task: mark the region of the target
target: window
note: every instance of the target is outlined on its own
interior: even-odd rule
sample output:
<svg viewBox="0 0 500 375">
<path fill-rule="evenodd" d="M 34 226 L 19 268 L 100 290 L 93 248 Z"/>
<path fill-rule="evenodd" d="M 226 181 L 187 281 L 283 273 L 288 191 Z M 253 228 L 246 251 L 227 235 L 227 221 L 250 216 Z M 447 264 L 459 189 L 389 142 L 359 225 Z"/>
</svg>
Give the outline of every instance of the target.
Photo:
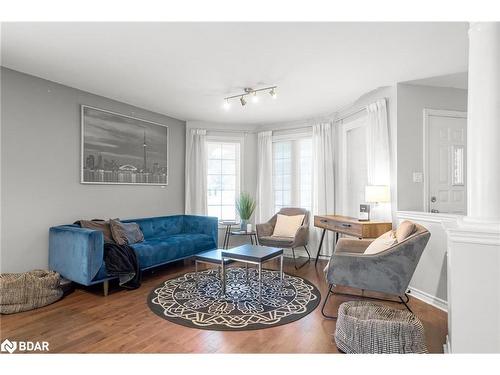
<svg viewBox="0 0 500 375">
<path fill-rule="evenodd" d="M 300 207 L 311 210 L 312 202 L 312 141 L 310 137 L 302 137 L 297 139 L 278 141 L 273 142 L 273 182 L 275 209 L 276 212 L 285 207 Z"/>
<path fill-rule="evenodd" d="M 237 220 L 235 204 L 235 199 L 239 195 L 240 185 L 240 142 L 220 141 L 207 141 L 207 156 L 208 160 L 207 171 L 207 195 L 208 215 L 217 217 L 221 220 Z"/>
</svg>

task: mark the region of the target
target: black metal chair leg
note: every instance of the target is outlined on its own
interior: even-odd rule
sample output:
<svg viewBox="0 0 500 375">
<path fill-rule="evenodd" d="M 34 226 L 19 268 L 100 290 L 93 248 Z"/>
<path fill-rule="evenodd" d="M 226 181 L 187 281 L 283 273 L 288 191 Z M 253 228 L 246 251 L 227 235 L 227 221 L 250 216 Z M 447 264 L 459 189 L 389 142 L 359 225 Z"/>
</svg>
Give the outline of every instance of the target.
<svg viewBox="0 0 500 375">
<path fill-rule="evenodd" d="M 414 313 L 413 312 L 410 308 L 407 303 L 409 302 L 409 297 L 405 292 L 406 301 L 402 300 L 404 299 L 400 297 L 402 296 L 398 296 L 398 298 L 399 298 L 401 302 L 406 308 L 410 313 Z"/>
<path fill-rule="evenodd" d="M 291 247 L 294 260 L 294 266 L 296 270 L 300 269 L 301 268 L 305 265 L 310 261 L 310 257 L 309 253 L 306 248 L 307 254 L 308 252 L 309 259 L 302 263 L 301 265 L 297 266 L 297 262 L 295 252 L 293 247 L 292 249 Z"/>
<path fill-rule="evenodd" d="M 321 309 L 321 314 L 327 319 L 336 320 L 337 318 L 337 316 L 327 315 L 324 310 L 328 300 L 330 296 L 334 294 L 333 290 L 334 286 L 333 284 L 329 284 L 329 288 L 328 291 L 327 296 L 326 296 Z"/>
</svg>

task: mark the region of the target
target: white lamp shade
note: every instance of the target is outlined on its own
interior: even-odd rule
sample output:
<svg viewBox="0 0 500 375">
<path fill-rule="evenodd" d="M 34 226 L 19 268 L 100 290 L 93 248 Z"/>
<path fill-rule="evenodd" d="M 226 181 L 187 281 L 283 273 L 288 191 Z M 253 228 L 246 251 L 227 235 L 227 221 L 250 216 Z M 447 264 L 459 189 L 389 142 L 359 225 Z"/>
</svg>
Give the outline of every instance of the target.
<svg viewBox="0 0 500 375">
<path fill-rule="evenodd" d="M 379 203 L 390 202 L 390 190 L 389 186 L 383 185 L 369 185 L 365 187 L 365 201 L 368 203 Z"/>
</svg>

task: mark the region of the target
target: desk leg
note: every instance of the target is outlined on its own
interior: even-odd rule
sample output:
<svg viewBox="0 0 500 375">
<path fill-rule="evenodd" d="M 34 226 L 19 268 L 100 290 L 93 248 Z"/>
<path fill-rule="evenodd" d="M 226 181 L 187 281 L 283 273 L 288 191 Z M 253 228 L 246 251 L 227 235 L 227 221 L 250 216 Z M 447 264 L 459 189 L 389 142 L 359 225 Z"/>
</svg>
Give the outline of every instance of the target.
<svg viewBox="0 0 500 375">
<path fill-rule="evenodd" d="M 250 240 L 252 245 L 254 245 L 254 242 L 253 235 L 250 235 Z"/>
<path fill-rule="evenodd" d="M 323 230 L 320 241 L 318 248 L 317 254 L 315 262 L 315 266 L 316 266 L 320 255 L 321 255 L 321 249 L 326 232 L 326 229 L 323 229 Z"/>
</svg>

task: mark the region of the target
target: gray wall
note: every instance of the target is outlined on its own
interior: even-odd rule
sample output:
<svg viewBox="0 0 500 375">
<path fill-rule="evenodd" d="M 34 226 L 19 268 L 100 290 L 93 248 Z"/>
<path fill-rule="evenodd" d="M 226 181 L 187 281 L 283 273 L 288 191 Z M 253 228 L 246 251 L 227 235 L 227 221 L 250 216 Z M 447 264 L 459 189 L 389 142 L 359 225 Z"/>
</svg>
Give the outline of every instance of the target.
<svg viewBox="0 0 500 375">
<path fill-rule="evenodd" d="M 1 249 L 0 272 L 19 272 L 37 268 L 46 268 L 48 261 L 48 230 L 50 226 L 69 223 L 81 218 L 133 218 L 184 213 L 185 122 L 148 111 L 2 67 L 1 72 L 1 207 Z M 169 175 L 169 185 L 164 188 L 157 186 L 106 185 L 80 185 L 80 104 L 85 104 L 168 125 L 170 130 Z"/>
<path fill-rule="evenodd" d="M 423 193 L 424 183 L 413 183 L 413 172 L 423 172 L 423 108 L 433 109 L 467 111 L 467 90 L 462 89 L 398 84 L 397 89 L 397 174 L 398 196 L 398 210 L 415 211 L 424 211 Z"/>
</svg>

